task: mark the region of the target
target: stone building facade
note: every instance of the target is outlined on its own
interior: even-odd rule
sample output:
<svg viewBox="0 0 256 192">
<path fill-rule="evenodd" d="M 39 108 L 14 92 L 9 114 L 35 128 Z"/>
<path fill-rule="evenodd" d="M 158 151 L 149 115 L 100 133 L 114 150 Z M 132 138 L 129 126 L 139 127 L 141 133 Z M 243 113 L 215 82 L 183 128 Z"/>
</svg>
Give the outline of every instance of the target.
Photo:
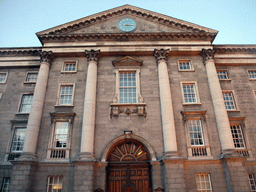
<svg viewBox="0 0 256 192">
<path fill-rule="evenodd" d="M 255 191 L 256 161 L 256 130 L 255 126 L 256 112 L 256 45 L 216 45 L 212 43 L 218 32 L 198 25 L 129 5 L 125 5 L 36 33 L 42 44 L 42 47 L 10 48 L 0 48 L 0 134 L 0 176 L 1 190 L 17 192 L 26 191 L 62 191 L 69 192 L 96 191 L 117 192 L 126 191 L 139 192 L 164 191 L 168 192 L 219 191 L 239 192 Z"/>
</svg>

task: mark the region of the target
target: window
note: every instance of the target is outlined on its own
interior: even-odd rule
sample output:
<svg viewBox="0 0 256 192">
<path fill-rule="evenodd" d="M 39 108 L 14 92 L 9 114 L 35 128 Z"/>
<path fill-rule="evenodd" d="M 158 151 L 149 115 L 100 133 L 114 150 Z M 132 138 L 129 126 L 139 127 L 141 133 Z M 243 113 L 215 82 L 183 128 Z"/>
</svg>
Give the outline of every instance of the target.
<svg viewBox="0 0 256 192">
<path fill-rule="evenodd" d="M 137 95 L 136 78 L 136 72 L 120 72 L 119 77 L 119 92 L 120 94 L 119 99 L 119 103 L 137 103 Z"/>
<path fill-rule="evenodd" d="M 230 127 L 231 129 L 233 140 L 235 148 L 240 148 L 244 149 L 245 148 L 245 144 L 243 135 L 241 127 L 241 125 L 231 125 Z"/>
<path fill-rule="evenodd" d="M 62 185 L 63 181 L 62 176 L 49 176 L 48 179 L 47 192 L 61 192 L 62 190 Z"/>
<path fill-rule="evenodd" d="M 7 74 L 8 73 L 0 73 L 0 83 L 5 83 L 6 82 Z"/>
<path fill-rule="evenodd" d="M 19 111 L 19 113 L 30 113 L 31 108 L 33 99 L 33 94 L 23 94 L 22 97 L 20 106 Z"/>
<path fill-rule="evenodd" d="M 193 70 L 192 65 L 190 60 L 180 60 L 178 61 L 179 71 L 189 71 Z"/>
<path fill-rule="evenodd" d="M 69 122 L 56 122 L 55 129 L 53 144 L 53 147 L 56 148 L 66 148 L 67 146 L 68 132 L 69 126 Z"/>
<path fill-rule="evenodd" d="M 10 177 L 4 177 L 2 183 L 1 192 L 8 192 L 9 191 Z"/>
<path fill-rule="evenodd" d="M 203 134 L 202 129 L 201 120 L 188 120 L 189 133 L 190 137 L 190 142 L 191 146 L 202 146 L 204 145 Z"/>
<path fill-rule="evenodd" d="M 59 105 L 73 105 L 73 95 L 74 91 L 73 90 L 74 86 L 73 84 L 71 85 L 61 85 L 60 88 L 59 101 Z"/>
<path fill-rule="evenodd" d="M 65 61 L 63 67 L 62 72 L 68 73 L 69 72 L 77 72 L 77 61 Z"/>
<path fill-rule="evenodd" d="M 256 79 L 256 70 L 248 70 L 250 80 L 251 79 Z"/>
<path fill-rule="evenodd" d="M 183 103 L 188 104 L 199 103 L 199 99 L 196 87 L 196 84 L 194 83 L 182 83 L 183 100 Z"/>
<path fill-rule="evenodd" d="M 217 70 L 217 73 L 219 80 L 223 80 L 228 79 L 227 70 Z"/>
<path fill-rule="evenodd" d="M 196 174 L 195 177 L 196 175 L 196 179 L 197 191 L 200 192 L 212 192 L 211 180 L 210 179 L 210 174 Z"/>
<path fill-rule="evenodd" d="M 256 185 L 255 178 L 253 173 L 249 174 L 248 173 L 249 184 L 252 192 L 256 192 Z"/>
<path fill-rule="evenodd" d="M 236 110 L 236 107 L 233 95 L 234 94 L 230 91 L 231 92 L 223 92 L 223 96 L 226 109 L 229 110 Z"/>
<path fill-rule="evenodd" d="M 26 127 L 19 127 L 21 128 L 16 128 L 14 132 L 11 148 L 11 152 L 22 152 L 23 150 L 23 146 L 25 141 L 26 131 Z"/>
<path fill-rule="evenodd" d="M 27 73 L 26 82 L 30 82 L 31 83 L 32 82 L 33 83 L 37 81 L 38 73 L 39 72 L 29 72 Z"/>
</svg>

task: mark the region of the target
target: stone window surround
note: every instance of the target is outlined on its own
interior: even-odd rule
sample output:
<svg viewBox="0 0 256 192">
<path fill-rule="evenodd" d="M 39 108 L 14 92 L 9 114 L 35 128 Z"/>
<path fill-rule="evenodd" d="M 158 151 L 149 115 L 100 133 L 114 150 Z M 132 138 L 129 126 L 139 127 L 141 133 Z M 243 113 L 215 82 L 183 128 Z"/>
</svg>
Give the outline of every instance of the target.
<svg viewBox="0 0 256 192">
<path fill-rule="evenodd" d="M 182 94 L 182 101 L 183 101 L 182 105 L 201 105 L 199 94 L 198 86 L 197 85 L 197 81 L 182 81 L 180 82 Z M 186 103 L 185 100 L 183 88 L 183 84 L 194 84 L 196 97 L 197 101 L 198 102 L 192 103 Z"/>
<path fill-rule="evenodd" d="M 28 95 L 32 94 L 34 97 L 34 93 L 32 92 L 28 92 L 26 93 L 22 93 L 20 97 L 19 103 L 18 107 L 19 105 L 17 113 L 16 114 L 16 115 L 23 114 L 31 114 L 26 112 L 27 113 L 24 112 L 20 112 L 20 109 L 22 102 L 23 95 Z M 32 107 L 32 104 L 31 105 Z"/>
<path fill-rule="evenodd" d="M 196 183 L 201 183 L 197 181 L 196 177 L 198 174 L 199 178 L 201 176 L 207 175 L 208 176 L 208 180 L 205 182 L 208 182 L 210 185 L 209 184 L 210 188 L 206 189 L 199 189 L 197 188 L 197 191 L 201 191 L 212 192 L 212 187 L 210 174 L 208 173 L 196 173 L 195 176 Z M 197 186 L 197 184 L 195 185 Z"/>
<path fill-rule="evenodd" d="M 225 70 L 227 78 L 228 79 L 219 79 L 219 81 L 231 81 L 230 77 L 229 79 L 228 70 L 226 69 L 216 69 L 217 73 L 220 72 L 224 72 Z"/>
<path fill-rule="evenodd" d="M 65 60 L 63 63 L 61 71 L 61 73 L 77 73 L 78 64 L 78 60 Z M 66 63 L 67 64 L 76 64 L 75 71 L 66 71 L 64 70 L 65 68 Z"/>
<path fill-rule="evenodd" d="M 2 74 L 6 74 L 5 79 L 5 81 L 4 82 L 0 82 L 0 84 L 5 84 L 7 80 L 8 74 L 8 72 L 0 72 L 0 76 Z"/>
<path fill-rule="evenodd" d="M 27 81 L 28 74 L 33 73 L 37 73 L 38 75 L 38 71 L 29 71 L 26 73 L 26 77 L 24 83 L 27 84 L 32 83 L 30 84 L 35 83 L 37 82 L 35 81 Z"/>
<path fill-rule="evenodd" d="M 9 137 L 7 146 L 6 151 L 6 153 L 4 161 L 8 161 L 8 158 L 9 154 L 13 153 L 11 151 L 12 144 L 14 133 L 17 128 L 23 128 L 27 127 L 27 120 L 11 120 L 11 129 L 8 137 Z"/>
<path fill-rule="evenodd" d="M 250 81 L 255 81 L 256 79 L 256 78 L 250 78 L 249 70 L 250 71 L 255 71 L 256 73 L 256 69 L 247 69 L 247 71 L 248 77 Z"/>
<path fill-rule="evenodd" d="M 74 105 L 75 90 L 75 83 L 59 83 L 59 86 L 57 94 L 57 99 L 55 107 L 62 106 L 69 106 L 73 107 Z M 64 86 L 69 86 L 72 85 L 73 87 L 72 97 L 72 101 L 71 104 L 65 105 L 61 105 L 60 103 L 60 99 L 61 87 Z"/>
<path fill-rule="evenodd" d="M 186 59 L 178 59 L 177 61 L 178 71 L 181 72 L 192 72 L 196 70 L 194 70 L 194 66 L 192 60 L 193 59 L 188 59 L 184 58 Z M 180 63 L 183 61 L 189 61 L 191 68 L 192 69 L 180 69 Z"/>
<path fill-rule="evenodd" d="M 48 146 L 47 153 L 45 161 L 64 161 L 69 160 L 70 153 L 71 137 L 73 126 L 74 118 L 76 114 L 74 113 L 50 113 L 51 117 L 51 131 L 48 143 Z M 69 122 L 68 133 L 66 148 L 56 148 L 52 145 L 54 145 L 54 138 L 56 123 L 59 122 Z M 51 153 L 53 149 L 59 150 L 57 149 L 65 151 L 65 158 L 51 158 Z"/>
<path fill-rule="evenodd" d="M 212 159 L 209 142 L 208 135 L 206 117 L 206 111 L 181 111 L 181 113 L 183 117 L 184 126 L 186 134 L 186 138 L 188 153 L 188 159 Z M 200 120 L 201 122 L 202 134 L 203 132 L 204 145 L 202 146 L 192 146 L 190 143 L 190 134 L 188 124 L 188 120 Z M 201 147 L 206 149 L 207 155 L 208 156 L 192 156 L 192 148 L 197 148 L 197 147 L 201 148 Z"/>
<path fill-rule="evenodd" d="M 222 94 L 225 93 L 232 93 L 234 105 L 235 105 L 235 109 L 231 110 L 226 109 L 228 113 L 229 112 L 239 112 L 240 111 L 236 102 L 236 96 L 233 90 L 222 90 Z M 224 100 L 224 104 L 225 104 L 225 100 Z M 224 96 L 223 98 L 224 99 Z"/>
</svg>

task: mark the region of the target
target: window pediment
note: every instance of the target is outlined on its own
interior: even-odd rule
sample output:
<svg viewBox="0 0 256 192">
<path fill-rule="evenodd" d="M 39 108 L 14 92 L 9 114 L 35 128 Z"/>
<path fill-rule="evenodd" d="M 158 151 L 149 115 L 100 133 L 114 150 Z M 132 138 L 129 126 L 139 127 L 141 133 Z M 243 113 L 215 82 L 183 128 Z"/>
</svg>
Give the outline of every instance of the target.
<svg viewBox="0 0 256 192">
<path fill-rule="evenodd" d="M 125 57 L 120 58 L 116 60 L 112 61 L 113 66 L 116 66 L 114 67 L 119 66 L 141 66 L 143 65 L 143 61 L 129 56 L 125 56 Z"/>
</svg>

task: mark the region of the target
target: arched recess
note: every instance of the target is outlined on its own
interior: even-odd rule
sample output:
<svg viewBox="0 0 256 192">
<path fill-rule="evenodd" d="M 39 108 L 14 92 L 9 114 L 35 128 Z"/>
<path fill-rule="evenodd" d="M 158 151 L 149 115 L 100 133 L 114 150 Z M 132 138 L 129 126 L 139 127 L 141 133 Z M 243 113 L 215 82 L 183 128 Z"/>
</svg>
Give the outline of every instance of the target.
<svg viewBox="0 0 256 192">
<path fill-rule="evenodd" d="M 149 161 L 157 161 L 154 149 L 153 148 L 148 141 L 141 137 L 131 133 L 132 132 L 125 132 L 125 134 L 118 136 L 111 140 L 106 146 L 102 153 L 101 160 L 101 162 L 105 162 L 107 161 L 107 157 L 110 151 L 110 149 L 113 149 L 113 147 L 118 145 L 118 143 L 122 143 L 125 140 L 136 140 L 142 144 L 148 152 L 149 154 Z"/>
</svg>

